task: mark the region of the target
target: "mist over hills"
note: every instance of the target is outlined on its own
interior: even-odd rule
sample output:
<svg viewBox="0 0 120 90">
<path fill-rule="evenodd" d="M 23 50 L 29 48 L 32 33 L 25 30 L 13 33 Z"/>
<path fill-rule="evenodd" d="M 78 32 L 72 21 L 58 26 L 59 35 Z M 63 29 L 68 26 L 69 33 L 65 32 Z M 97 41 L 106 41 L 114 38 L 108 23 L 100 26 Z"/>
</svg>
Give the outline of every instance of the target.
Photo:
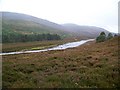
<svg viewBox="0 0 120 90">
<path fill-rule="evenodd" d="M 62 36 L 67 35 L 67 32 L 63 31 L 61 28 L 61 26 L 55 23 L 45 20 L 38 18 L 28 15 L 15 13 L 7 12 L 2 12 L 2 24 L 3 32 L 5 31 L 3 30 L 8 30 L 14 32 L 24 34 L 31 34 L 36 33 L 38 34 L 45 33 L 58 34 Z"/>
<path fill-rule="evenodd" d="M 74 33 L 78 36 L 86 36 L 90 38 L 92 37 L 93 38 L 97 37 L 100 33 L 100 32 L 104 32 L 103 31 L 107 34 L 110 32 L 102 28 L 93 26 L 84 26 L 73 24 L 69 24 L 71 23 L 67 24 L 63 24 L 63 26 L 67 28 L 67 29 L 64 30 L 71 32 L 72 33 Z"/>
<path fill-rule="evenodd" d="M 37 24 L 40 24 L 48 26 L 52 28 L 58 29 L 62 29 L 61 25 L 59 25 L 53 22 L 51 22 L 47 20 L 42 19 L 32 16 L 24 14 L 16 13 L 7 12 L 3 12 L 2 15 L 4 19 L 5 16 L 6 19 L 15 20 L 20 20 L 29 21 L 33 22 Z"/>
<path fill-rule="evenodd" d="M 12 33 L 29 34 L 35 34 L 33 33 L 41 34 L 45 33 L 56 34 L 60 35 L 62 38 L 69 37 L 80 37 L 81 39 L 84 38 L 94 38 L 98 36 L 100 32 L 104 31 L 106 34 L 109 33 L 108 31 L 102 28 L 97 27 L 93 26 L 82 26 L 74 24 L 57 24 L 53 22 L 51 22 L 47 20 L 42 19 L 32 16 L 24 14 L 10 12 L 0 12 L 0 14 L 2 13 L 2 32 L 6 32 L 6 33 L 10 32 Z"/>
</svg>

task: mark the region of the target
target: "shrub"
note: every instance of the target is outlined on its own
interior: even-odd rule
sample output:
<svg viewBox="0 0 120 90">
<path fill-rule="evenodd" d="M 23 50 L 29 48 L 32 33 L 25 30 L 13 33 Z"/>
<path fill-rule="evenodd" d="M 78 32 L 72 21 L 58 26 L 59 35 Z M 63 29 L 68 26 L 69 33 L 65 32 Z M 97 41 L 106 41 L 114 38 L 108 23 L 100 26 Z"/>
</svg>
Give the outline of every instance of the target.
<svg viewBox="0 0 120 90">
<path fill-rule="evenodd" d="M 96 38 L 96 42 L 104 42 L 106 39 L 106 34 L 103 32 L 101 32 L 99 36 Z"/>
<path fill-rule="evenodd" d="M 110 38 L 114 38 L 113 37 L 112 33 L 109 33 L 107 37 L 107 40 L 112 39 Z"/>
</svg>

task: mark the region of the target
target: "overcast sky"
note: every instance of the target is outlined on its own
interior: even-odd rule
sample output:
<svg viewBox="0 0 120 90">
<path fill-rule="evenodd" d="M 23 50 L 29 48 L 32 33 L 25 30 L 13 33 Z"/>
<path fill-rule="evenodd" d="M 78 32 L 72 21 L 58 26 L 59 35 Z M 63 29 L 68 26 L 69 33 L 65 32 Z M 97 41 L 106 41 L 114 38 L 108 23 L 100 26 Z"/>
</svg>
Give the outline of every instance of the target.
<svg viewBox="0 0 120 90">
<path fill-rule="evenodd" d="M 4 11 L 15 12 L 27 14 L 38 17 L 44 19 L 60 24 L 68 23 L 72 23 L 80 25 L 84 25 L 95 26 L 102 27 L 112 32 L 118 32 L 118 1 L 120 0 L 0 0 L 0 7 L 1 5 L 0 11 Z"/>
</svg>

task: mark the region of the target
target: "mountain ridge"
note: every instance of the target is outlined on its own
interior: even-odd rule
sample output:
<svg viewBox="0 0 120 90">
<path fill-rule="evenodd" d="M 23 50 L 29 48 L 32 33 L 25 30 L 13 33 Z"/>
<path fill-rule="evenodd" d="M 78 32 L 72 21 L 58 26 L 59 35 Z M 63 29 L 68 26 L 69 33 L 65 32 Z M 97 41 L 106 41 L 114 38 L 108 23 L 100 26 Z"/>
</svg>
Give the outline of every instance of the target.
<svg viewBox="0 0 120 90">
<path fill-rule="evenodd" d="M 81 39 L 84 38 L 94 38 L 98 36 L 100 32 L 105 31 L 103 32 L 109 33 L 109 31 L 105 30 L 105 29 L 93 26 L 84 26 L 73 24 L 59 24 L 46 20 L 33 16 L 25 14 L 9 12 L 1 12 L 0 13 L 2 13 L 2 20 L 3 26 L 2 24 L 3 32 L 6 31 L 14 32 L 23 34 L 27 34 L 40 33 L 38 34 L 48 33 L 57 34 L 63 37 L 63 38 L 68 37 L 80 37 Z"/>
</svg>

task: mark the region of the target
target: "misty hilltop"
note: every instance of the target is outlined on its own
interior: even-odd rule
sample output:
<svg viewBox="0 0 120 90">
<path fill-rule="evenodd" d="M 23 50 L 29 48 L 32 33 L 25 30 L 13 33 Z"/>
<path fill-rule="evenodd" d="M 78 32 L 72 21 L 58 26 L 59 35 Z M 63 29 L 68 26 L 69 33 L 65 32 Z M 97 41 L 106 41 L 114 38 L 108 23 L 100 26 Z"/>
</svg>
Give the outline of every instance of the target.
<svg viewBox="0 0 120 90">
<path fill-rule="evenodd" d="M 13 33 L 26 34 L 44 34 L 42 33 L 46 34 L 48 33 L 53 34 L 57 34 L 61 36 L 62 38 L 71 37 L 80 37 L 81 39 L 88 38 L 96 38 L 100 33 L 100 32 L 104 31 L 106 34 L 109 33 L 108 31 L 102 28 L 93 26 L 82 26 L 74 24 L 59 24 L 46 20 L 42 19 L 32 16 L 24 14 L 18 13 L 8 12 L 0 12 L 1 13 L 2 13 L 2 30 L 3 34 L 4 32 L 9 34 L 9 32 Z"/>
<path fill-rule="evenodd" d="M 94 26 L 84 26 L 73 24 L 69 24 L 71 23 L 67 24 L 64 24 L 62 25 L 68 29 L 64 29 L 67 31 L 70 31 L 68 32 L 74 33 L 78 36 L 84 36 L 82 37 L 86 36 L 85 37 L 93 38 L 97 37 L 100 33 L 101 32 L 105 32 L 107 34 L 110 32 L 102 28 Z"/>
</svg>

